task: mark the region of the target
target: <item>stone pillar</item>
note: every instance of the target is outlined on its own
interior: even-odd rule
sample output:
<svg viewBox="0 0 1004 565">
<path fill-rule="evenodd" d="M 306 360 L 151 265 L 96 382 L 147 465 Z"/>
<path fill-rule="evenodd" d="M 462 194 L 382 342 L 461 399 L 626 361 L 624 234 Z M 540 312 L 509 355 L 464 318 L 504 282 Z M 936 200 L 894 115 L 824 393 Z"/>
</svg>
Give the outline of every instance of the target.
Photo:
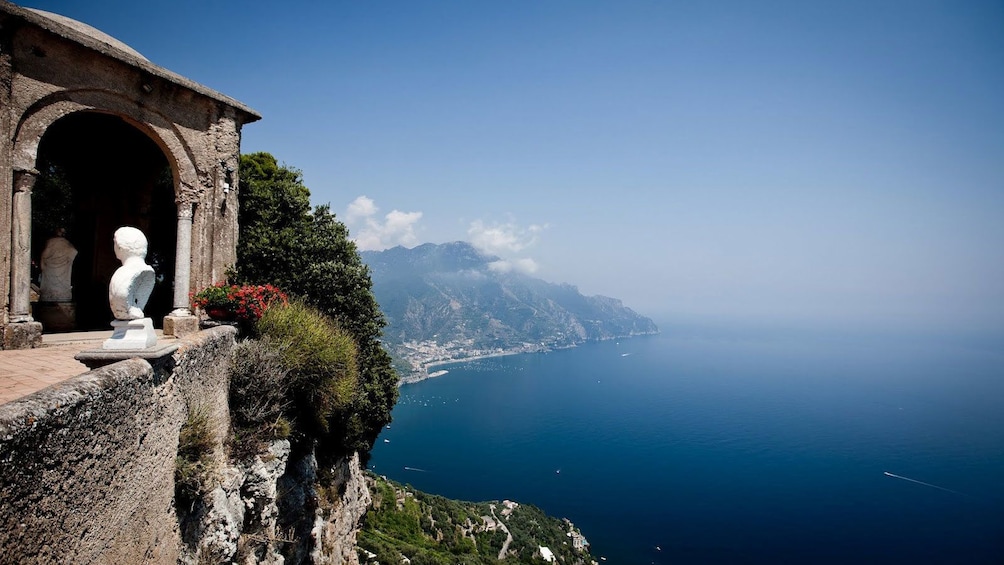
<svg viewBox="0 0 1004 565">
<path fill-rule="evenodd" d="M 198 331 L 198 320 L 193 314 L 190 308 L 189 298 L 191 274 L 193 205 L 189 202 L 178 202 L 177 244 L 176 249 L 174 285 L 174 310 L 164 320 L 164 335 L 172 335 L 178 337 Z"/>
<path fill-rule="evenodd" d="M 11 272 L 11 285 L 9 323 L 3 330 L 3 349 L 23 349 L 41 346 L 41 324 L 35 321 L 30 312 L 31 268 L 31 224 L 32 204 L 31 193 L 38 176 L 37 170 L 14 170 L 12 207 Z"/>
</svg>

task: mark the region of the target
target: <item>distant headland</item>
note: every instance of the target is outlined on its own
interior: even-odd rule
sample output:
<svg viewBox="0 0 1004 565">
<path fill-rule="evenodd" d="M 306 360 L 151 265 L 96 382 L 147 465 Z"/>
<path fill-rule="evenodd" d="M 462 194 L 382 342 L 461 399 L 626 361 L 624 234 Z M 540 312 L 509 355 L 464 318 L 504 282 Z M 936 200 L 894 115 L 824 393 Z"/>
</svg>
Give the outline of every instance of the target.
<svg viewBox="0 0 1004 565">
<path fill-rule="evenodd" d="M 404 384 L 420 381 L 443 373 L 430 371 L 434 367 L 453 362 L 506 355 L 541 352 L 572 347 L 587 342 L 658 333 L 658 328 L 652 320 L 635 312 L 616 299 L 602 296 L 584 296 L 572 285 L 551 283 L 520 273 L 491 268 L 500 258 L 482 253 L 466 241 L 442 244 L 424 244 L 410 249 L 398 246 L 384 251 L 361 252 L 361 258 L 370 267 L 374 293 L 387 319 L 384 340 L 394 355 Z"/>
</svg>

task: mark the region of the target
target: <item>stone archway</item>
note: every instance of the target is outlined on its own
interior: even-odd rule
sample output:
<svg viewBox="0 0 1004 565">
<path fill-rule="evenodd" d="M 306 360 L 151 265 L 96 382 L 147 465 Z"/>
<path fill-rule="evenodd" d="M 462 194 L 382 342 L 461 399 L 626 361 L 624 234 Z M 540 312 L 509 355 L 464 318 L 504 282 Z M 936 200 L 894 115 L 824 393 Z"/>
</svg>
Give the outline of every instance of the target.
<svg viewBox="0 0 1004 565">
<path fill-rule="evenodd" d="M 158 283 L 146 309 L 149 316 L 158 322 L 173 309 L 173 286 L 175 266 L 177 208 L 170 164 L 160 147 L 147 135 L 116 115 L 82 110 L 60 118 L 47 129 L 38 144 L 36 167 L 39 173 L 33 189 L 32 206 L 32 261 L 37 266 L 46 241 L 60 228 L 66 230 L 66 238 L 76 246 L 78 253 L 73 268 L 73 303 L 54 304 L 43 302 L 34 305 L 35 319 L 42 322 L 47 331 L 66 329 L 82 330 L 105 329 L 112 318 L 107 299 L 108 280 L 118 265 L 110 244 L 113 231 L 124 224 L 137 227 L 149 237 L 148 261 L 157 271 Z M 35 282 L 39 273 L 36 267 L 32 274 Z M 67 324 L 68 312 L 75 313 Z"/>
<path fill-rule="evenodd" d="M 33 170 L 36 163 L 39 143 L 52 125 L 68 115 L 79 112 L 94 112 L 112 114 L 131 124 L 144 133 L 160 148 L 170 164 L 175 183 L 176 201 L 197 200 L 197 193 L 200 182 L 192 149 L 170 119 L 140 104 L 136 100 L 114 93 L 100 90 L 82 89 L 78 90 L 63 90 L 40 99 L 25 111 L 18 122 L 15 130 L 12 165 L 14 170 Z"/>
<path fill-rule="evenodd" d="M 188 290 L 219 280 L 236 261 L 237 213 L 237 170 L 242 126 L 262 117 L 246 105 L 156 65 L 122 43 L 85 24 L 64 17 L 0 2 L 0 104 L 5 110 L 0 117 L 0 184 L 8 188 L 0 192 L 0 234 L 11 243 L 0 255 L 0 348 L 38 347 L 41 343 L 41 325 L 33 319 L 31 307 L 32 257 L 38 254 L 39 239 L 49 235 L 32 234 L 33 190 L 40 177 L 50 173 L 38 159 L 43 138 L 78 140 L 93 128 L 82 125 L 78 113 L 102 114 L 134 128 L 152 142 L 169 165 L 175 219 L 173 261 L 173 309 L 164 320 L 164 334 L 178 336 L 198 330 L 198 324 L 189 307 Z M 70 201 L 81 207 L 81 194 L 103 194 L 100 189 L 71 190 Z M 158 221 L 170 213 L 166 195 L 157 199 Z M 128 191 L 124 197 L 105 200 L 101 207 L 111 209 L 114 203 L 132 198 Z M 133 175 L 131 183 L 143 184 L 151 168 Z M 142 223 L 143 218 L 128 220 L 131 212 L 119 211 L 121 223 Z M 56 135 L 66 123 L 71 134 Z M 92 186 L 100 185 L 100 178 L 83 183 Z M 108 212 L 97 220 L 114 216 Z"/>
<path fill-rule="evenodd" d="M 30 320 L 30 314 L 19 314 L 18 311 L 28 312 L 28 272 L 26 252 L 30 246 L 29 239 L 22 233 L 27 231 L 25 218 L 29 213 L 32 188 L 39 172 L 35 167 L 42 138 L 56 122 L 74 113 L 85 112 L 114 115 L 144 133 L 159 147 L 169 163 L 174 182 L 174 198 L 177 205 L 177 221 L 174 284 L 174 311 L 165 324 L 181 318 L 192 317 L 188 305 L 188 293 L 190 288 L 193 209 L 200 199 L 203 186 L 213 181 L 199 174 L 192 148 L 174 121 L 126 96 L 104 90 L 80 89 L 59 91 L 39 100 L 26 111 L 17 125 L 13 150 L 14 188 L 14 203 L 13 240 L 18 243 L 18 257 L 12 258 L 11 271 L 11 320 Z M 174 328 L 165 327 L 165 331 L 174 332 Z M 19 239 L 19 222 L 22 232 Z"/>
</svg>

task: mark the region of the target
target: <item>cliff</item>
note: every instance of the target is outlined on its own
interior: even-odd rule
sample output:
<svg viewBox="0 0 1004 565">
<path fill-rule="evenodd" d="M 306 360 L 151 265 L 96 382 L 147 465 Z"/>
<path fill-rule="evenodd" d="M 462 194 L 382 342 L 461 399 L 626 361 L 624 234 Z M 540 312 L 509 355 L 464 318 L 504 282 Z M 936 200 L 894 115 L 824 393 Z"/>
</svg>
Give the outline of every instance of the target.
<svg viewBox="0 0 1004 565">
<path fill-rule="evenodd" d="M 370 500 L 357 455 L 341 459 L 320 470 L 311 449 L 294 450 L 286 440 L 273 441 L 261 452 L 233 461 L 229 444 L 230 417 L 228 372 L 234 341 L 234 329 L 222 326 L 186 337 L 168 362 L 157 369 L 138 358 L 99 368 L 0 407 L 0 491 L 4 495 L 0 515 L 0 564 L 49 563 L 356 563 L 355 532 Z M 176 479 L 183 431 L 199 414 L 204 416 L 203 489 L 189 497 Z"/>
<path fill-rule="evenodd" d="M 281 564 L 285 563 L 358 564 L 355 548 L 355 538 L 358 526 L 370 503 L 370 497 L 357 455 L 337 461 L 327 472 L 323 484 L 318 483 L 316 460 L 312 455 L 290 458 L 290 442 L 282 440 L 271 443 L 267 452 L 220 470 L 221 482 L 190 509 L 179 508 L 183 542 L 179 558 L 180 563 L 202 563 Z"/>
</svg>

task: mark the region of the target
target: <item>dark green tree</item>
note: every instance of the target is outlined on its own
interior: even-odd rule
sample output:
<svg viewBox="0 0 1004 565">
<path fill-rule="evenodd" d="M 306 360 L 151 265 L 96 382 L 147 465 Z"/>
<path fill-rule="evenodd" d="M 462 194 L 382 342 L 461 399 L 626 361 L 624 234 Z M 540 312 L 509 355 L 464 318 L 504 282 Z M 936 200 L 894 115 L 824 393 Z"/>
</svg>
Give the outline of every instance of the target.
<svg viewBox="0 0 1004 565">
<path fill-rule="evenodd" d="M 364 462 L 382 427 L 390 422 L 390 413 L 398 397 L 398 377 L 380 340 L 385 321 L 372 292 L 372 283 L 368 268 L 362 261 L 345 225 L 337 219 L 328 206 L 311 207 L 308 188 L 304 186 L 301 171 L 279 164 L 273 155 L 261 152 L 242 156 L 240 163 L 240 198 L 238 260 L 233 276 L 234 282 L 250 284 L 271 283 L 325 313 L 352 336 L 358 346 L 359 376 L 357 390 L 350 407 L 337 415 L 328 433 L 342 438 L 343 453 L 318 454 L 319 457 L 335 457 L 358 450 Z"/>
</svg>

